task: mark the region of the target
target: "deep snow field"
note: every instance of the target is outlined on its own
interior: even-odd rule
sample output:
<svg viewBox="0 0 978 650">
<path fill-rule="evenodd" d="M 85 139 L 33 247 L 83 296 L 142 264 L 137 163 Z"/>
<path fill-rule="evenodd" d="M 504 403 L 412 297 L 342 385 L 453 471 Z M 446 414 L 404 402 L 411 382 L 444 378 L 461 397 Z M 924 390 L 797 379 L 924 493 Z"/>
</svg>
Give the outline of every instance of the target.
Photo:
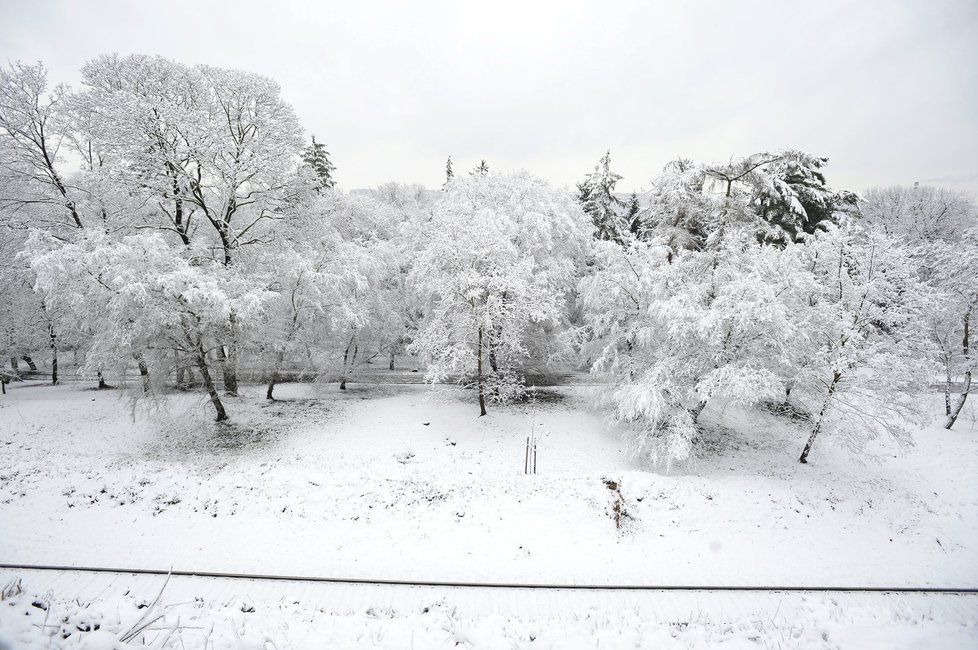
<svg viewBox="0 0 978 650">
<path fill-rule="evenodd" d="M 464 391 L 413 386 L 351 385 L 350 391 L 305 384 L 280 385 L 277 402 L 265 403 L 261 387 L 248 387 L 241 398 L 226 400 L 232 424 L 216 425 L 206 403 L 196 395 L 174 395 L 168 410 L 133 412 L 117 391 L 94 391 L 80 384 L 53 387 L 29 383 L 12 385 L 0 402 L 0 563 L 95 566 L 438 581 L 584 584 L 975 587 L 978 583 L 978 432 L 973 401 L 953 432 L 933 426 L 918 433 L 910 450 L 881 441 L 864 457 L 836 447 L 828 435 L 818 441 L 807 466 L 796 462 L 806 436 L 789 420 L 755 409 L 709 407 L 702 417 L 707 430 L 695 466 L 656 471 L 629 459 L 620 435 L 590 408 L 586 387 L 550 389 L 534 403 L 492 408 L 485 418 Z M 978 640 L 978 628 L 908 606 L 897 612 L 879 608 L 856 612 L 828 598 L 814 598 L 805 620 L 756 623 L 747 618 L 725 619 L 717 612 L 691 612 L 685 621 L 651 621 L 638 612 L 601 612 L 553 623 L 492 613 L 465 624 L 490 640 L 476 647 L 592 647 L 602 639 L 608 647 L 708 647 L 729 641 L 729 647 L 857 647 L 864 633 L 891 623 L 885 646 L 945 640 L 935 647 L 965 647 Z M 229 604 L 202 603 L 194 610 L 225 618 L 231 632 L 209 638 L 218 647 L 264 647 L 264 634 L 279 648 L 298 642 L 287 632 L 327 623 L 336 635 L 320 647 L 406 647 L 406 637 L 427 639 L 415 647 L 453 647 L 461 625 L 448 602 L 428 612 L 322 612 L 301 604 L 250 618 L 252 630 L 270 629 L 247 643 L 225 614 Z M 0 606 L 0 635 L 49 647 L 39 625 L 16 632 L 48 611 L 32 605 L 31 577 L 2 569 L 0 587 L 20 575 L 23 591 Z M 115 629 L 141 613 L 121 595 L 91 605 Z M 538 440 L 538 476 L 523 475 L 525 440 L 533 432 Z M 49 593 L 50 611 L 80 608 Z M 77 633 L 58 643 L 75 648 L 85 634 Z"/>
</svg>

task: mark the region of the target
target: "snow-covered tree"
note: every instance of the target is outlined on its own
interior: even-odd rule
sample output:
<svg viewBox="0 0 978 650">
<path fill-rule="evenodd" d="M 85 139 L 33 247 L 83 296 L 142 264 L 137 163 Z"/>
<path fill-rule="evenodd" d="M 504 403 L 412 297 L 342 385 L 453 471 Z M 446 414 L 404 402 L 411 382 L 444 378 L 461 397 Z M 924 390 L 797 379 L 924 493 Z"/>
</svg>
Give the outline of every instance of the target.
<svg viewBox="0 0 978 650">
<path fill-rule="evenodd" d="M 965 230 L 974 226 L 977 218 L 975 201 L 968 194 L 946 188 L 915 184 L 911 186 L 894 186 L 869 189 L 862 193 L 862 200 L 859 204 L 860 217 L 867 223 L 882 229 L 889 234 L 915 242 L 942 240 L 946 241 L 958 239 Z"/>
<path fill-rule="evenodd" d="M 800 402 L 812 416 L 812 427 L 799 461 L 806 463 L 817 436 L 827 428 L 851 445 L 886 432 L 901 441 L 909 441 L 908 423 L 921 422 L 920 400 L 932 375 L 934 351 L 926 327 L 929 291 L 919 279 L 915 263 L 906 247 L 879 230 L 847 225 L 818 234 L 805 245 L 805 262 L 818 282 L 818 290 L 810 296 L 806 327 L 810 334 L 805 365 L 795 377 L 791 400 Z"/>
<path fill-rule="evenodd" d="M 665 238 L 633 242 L 627 247 L 606 243 L 598 245 L 595 270 L 580 281 L 579 292 L 584 307 L 585 327 L 579 332 L 584 354 L 593 360 L 592 372 L 606 384 L 602 400 L 610 407 L 613 418 L 628 428 L 634 454 L 656 463 L 669 464 L 691 458 L 699 414 L 712 398 L 747 403 L 783 396 L 785 372 L 792 368 L 806 334 L 797 322 L 797 312 L 804 310 L 803 291 L 812 282 L 796 253 L 759 244 L 750 229 L 729 230 L 703 251 L 673 251 Z"/>
<path fill-rule="evenodd" d="M 436 204 L 430 218 L 419 225 L 419 248 L 409 278 L 409 284 L 423 301 L 424 319 L 410 348 L 427 363 L 426 379 L 433 382 L 456 376 L 477 386 L 481 416 L 486 414 L 486 400 L 507 401 L 520 394 L 522 387 L 519 371 L 527 359 L 530 334 L 534 328 L 559 326 L 564 318 L 575 268 L 590 234 L 586 217 L 569 197 L 524 172 L 510 175 L 477 174 L 450 182 L 442 199 Z M 496 370 L 490 369 L 490 353 L 496 361 Z"/>
<path fill-rule="evenodd" d="M 686 159 L 679 159 L 667 165 L 660 176 L 652 180 L 648 195 L 649 203 L 643 237 L 666 236 L 674 249 L 701 248 L 711 234 L 729 227 L 752 227 L 760 240 L 779 245 L 797 241 L 839 221 L 840 216 L 854 211 L 857 196 L 847 191 L 837 192 L 828 187 L 822 170 L 828 160 L 795 149 L 775 153 L 763 152 L 740 158 L 733 158 L 726 163 L 702 164 Z"/>
<path fill-rule="evenodd" d="M 945 428 L 952 428 L 967 399 L 975 369 L 975 359 L 971 331 L 978 313 L 978 208 L 969 195 L 944 188 L 915 185 L 911 187 L 874 188 L 865 192 L 860 208 L 862 222 L 900 239 L 912 252 L 922 279 L 942 297 L 934 301 L 927 314 L 932 338 L 938 349 L 938 357 L 944 372 L 944 394 Z M 958 396 L 953 398 L 955 382 L 960 382 L 962 388 Z"/>
<path fill-rule="evenodd" d="M 336 168 L 334 164 L 330 161 L 328 152 L 325 145 L 316 142 L 315 136 L 312 136 L 312 142 L 303 152 L 302 161 L 314 172 L 314 187 L 317 192 L 333 189 L 336 184 L 332 176 Z"/>
<path fill-rule="evenodd" d="M 217 261 L 192 263 L 174 252 L 159 234 L 130 235 L 117 240 L 96 231 L 90 231 L 70 244 L 61 243 L 38 231 L 28 243 L 27 249 L 39 288 L 53 307 L 66 309 L 93 337 L 86 359 L 87 370 L 94 372 L 112 368 L 123 376 L 134 361 L 145 378 L 140 384 L 140 395 L 163 385 L 174 364 L 187 357 L 196 366 L 219 421 L 228 417 L 212 376 L 213 354 L 230 310 L 241 315 L 243 323 L 256 323 L 268 293 L 262 287 L 252 287 Z"/>
<path fill-rule="evenodd" d="M 66 181 L 60 158 L 67 134 L 67 122 L 63 111 L 68 90 L 61 85 L 49 91 L 46 68 L 40 63 L 29 65 L 18 62 L 0 70 L 0 182 L 0 216 L 25 211 L 30 213 L 32 227 L 84 226 L 76 204 L 80 196 Z"/>
<path fill-rule="evenodd" d="M 142 226 L 175 233 L 195 258 L 212 257 L 229 268 L 248 245 L 267 243 L 273 238 L 279 221 L 292 215 L 305 187 L 297 170 L 301 148 L 301 130 L 291 107 L 282 99 L 278 85 L 269 78 L 249 73 L 206 66 L 188 67 L 156 56 L 101 56 L 82 67 L 84 88 L 75 105 L 86 108 L 90 130 L 85 140 L 107 155 L 113 179 L 157 208 L 141 212 Z M 238 314 L 228 313 L 221 344 L 215 349 L 222 362 L 225 389 L 233 395 L 237 390 L 236 371 L 241 325 Z M 239 274 L 248 266 L 239 265 Z"/>
<path fill-rule="evenodd" d="M 645 239 L 664 238 L 670 250 L 699 249 L 705 245 L 707 237 L 716 228 L 714 217 L 719 209 L 715 196 L 705 192 L 706 176 L 703 166 L 688 159 L 678 159 L 667 164 L 660 175 L 653 179 L 647 194 L 649 203 L 640 236 Z"/>
<path fill-rule="evenodd" d="M 599 161 L 594 172 L 588 175 L 578 186 L 578 200 L 585 212 L 592 218 L 598 239 L 621 242 L 626 238 L 629 228 L 622 215 L 624 204 L 615 194 L 615 186 L 623 177 L 611 171 L 610 150 Z"/>
</svg>

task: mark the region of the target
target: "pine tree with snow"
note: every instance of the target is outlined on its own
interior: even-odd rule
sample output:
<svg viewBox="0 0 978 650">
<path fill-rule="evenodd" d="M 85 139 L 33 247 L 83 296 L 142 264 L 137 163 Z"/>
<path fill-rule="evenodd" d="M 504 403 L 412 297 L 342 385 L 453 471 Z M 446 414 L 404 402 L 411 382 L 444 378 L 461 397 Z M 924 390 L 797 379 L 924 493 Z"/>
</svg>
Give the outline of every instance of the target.
<svg viewBox="0 0 978 650">
<path fill-rule="evenodd" d="M 637 193 L 633 191 L 630 197 L 625 215 L 625 224 L 627 225 L 629 233 L 634 237 L 638 236 L 641 230 L 641 205 Z"/>
<path fill-rule="evenodd" d="M 596 234 L 599 239 L 620 242 L 624 241 L 629 230 L 621 213 L 624 208 L 624 202 L 615 195 L 615 186 L 623 177 L 611 171 L 610 150 L 600 160 L 593 173 L 589 174 L 585 180 L 578 185 L 578 200 L 586 214 L 590 216 L 596 228 Z"/>
<path fill-rule="evenodd" d="M 470 172 L 470 175 L 485 175 L 489 173 L 489 167 L 485 159 L 482 159 L 479 164 Z"/>
<path fill-rule="evenodd" d="M 315 136 L 312 136 L 312 142 L 304 151 L 302 157 L 303 162 L 312 169 L 315 175 L 315 182 L 314 186 L 317 192 L 321 192 L 324 190 L 332 190 L 335 186 L 335 182 L 332 175 L 336 168 L 334 164 L 330 161 L 328 152 L 324 144 L 316 142 Z"/>
<path fill-rule="evenodd" d="M 452 157 L 450 155 L 447 159 L 445 171 L 446 173 L 446 179 L 445 184 L 450 183 L 454 177 Z"/>
</svg>

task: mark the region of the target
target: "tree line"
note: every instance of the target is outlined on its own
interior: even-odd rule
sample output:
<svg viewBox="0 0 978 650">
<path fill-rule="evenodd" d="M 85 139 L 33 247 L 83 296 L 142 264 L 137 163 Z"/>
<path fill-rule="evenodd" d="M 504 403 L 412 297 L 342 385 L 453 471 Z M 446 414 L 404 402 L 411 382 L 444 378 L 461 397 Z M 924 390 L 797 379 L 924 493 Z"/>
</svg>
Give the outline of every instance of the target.
<svg viewBox="0 0 978 650">
<path fill-rule="evenodd" d="M 343 193 L 336 188 L 334 164 L 322 142 L 305 143 L 300 122 L 273 79 L 210 66 L 188 66 L 159 57 L 106 55 L 83 66 L 81 89 L 50 88 L 43 65 L 12 64 L 0 72 L 0 248 L 2 352 L 11 362 L 3 383 L 15 376 L 20 359 L 48 351 L 56 383 L 58 351 L 81 350 L 88 374 L 126 385 L 137 399 L 157 399 L 178 386 L 206 393 L 218 420 L 225 420 L 244 369 L 265 379 L 268 400 L 286 370 L 347 382 L 364 362 L 410 353 L 423 363 L 427 381 L 457 381 L 474 389 L 482 416 L 490 405 L 521 399 L 527 370 L 571 362 L 587 368 L 600 380 L 608 412 L 627 429 L 636 455 L 665 464 L 690 458 L 702 410 L 713 400 L 772 404 L 805 420 L 809 433 L 800 461 L 805 462 L 820 432 L 830 431 L 855 445 L 884 432 L 906 440 L 908 427 L 922 418 L 919 398 L 938 377 L 945 390 L 945 427 L 953 426 L 966 401 L 976 363 L 970 333 L 978 302 L 978 237 L 974 204 L 967 195 L 916 185 L 856 193 L 831 189 L 825 178 L 827 159 L 796 150 L 762 152 L 715 165 L 679 158 L 650 180 L 646 191 L 622 198 L 609 151 L 573 194 L 526 173 L 493 173 L 484 159 L 470 173 L 455 175 L 450 157 L 440 192 L 391 182 L 367 192 Z"/>
</svg>

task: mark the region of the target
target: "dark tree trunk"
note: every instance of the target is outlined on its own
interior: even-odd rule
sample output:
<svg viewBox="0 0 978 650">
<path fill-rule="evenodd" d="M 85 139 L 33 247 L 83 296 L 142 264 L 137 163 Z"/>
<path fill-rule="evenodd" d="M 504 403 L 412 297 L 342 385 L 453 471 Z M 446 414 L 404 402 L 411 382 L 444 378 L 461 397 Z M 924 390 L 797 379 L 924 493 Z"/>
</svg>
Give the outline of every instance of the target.
<svg viewBox="0 0 978 650">
<path fill-rule="evenodd" d="M 19 367 L 18 358 L 15 356 L 11 356 L 10 359 L 10 363 L 11 369 L 16 373 L 20 372 L 19 371 Z"/>
<path fill-rule="evenodd" d="M 97 389 L 102 390 L 112 388 L 105 382 L 103 374 L 100 369 L 97 373 L 97 382 L 98 380 Z"/>
<path fill-rule="evenodd" d="M 266 395 L 266 400 L 274 401 L 273 393 L 275 386 L 279 380 L 279 371 L 284 359 L 284 351 L 277 353 L 275 364 L 272 371 L 270 380 L 267 388 Z"/>
<path fill-rule="evenodd" d="M 358 347 L 354 342 L 356 337 L 353 337 L 344 352 L 343 359 L 343 366 L 340 381 L 340 390 L 346 390 L 346 385 L 350 369 L 355 362 L 356 356 L 358 351 Z"/>
<path fill-rule="evenodd" d="M 225 393 L 231 396 L 237 396 L 238 392 L 238 386 L 236 374 L 236 370 L 232 355 L 228 355 L 223 344 L 219 344 L 216 349 L 218 358 L 221 364 L 223 376 Z"/>
<path fill-rule="evenodd" d="M 203 383 L 206 390 L 217 413 L 216 421 L 220 422 L 228 419 L 222 402 L 210 374 L 205 352 L 199 336 L 197 336 L 195 342 L 195 361 L 202 378 Z"/>
<path fill-rule="evenodd" d="M 144 394 L 149 393 L 151 388 L 148 368 L 142 355 L 138 353 L 134 353 L 132 357 L 136 360 L 142 383 L 142 391 Z"/>
<path fill-rule="evenodd" d="M 391 371 L 395 370 L 395 353 L 391 351 L 389 359 L 389 370 Z"/>
<path fill-rule="evenodd" d="M 30 370 L 32 371 L 36 371 L 37 367 L 30 356 L 24 355 L 20 358 L 27 363 Z"/>
<path fill-rule="evenodd" d="M 51 375 L 52 379 L 52 385 L 56 385 L 59 383 L 58 368 L 58 353 L 57 340 L 54 328 L 52 323 L 48 323 L 49 343 L 52 355 L 52 371 Z"/>
<path fill-rule="evenodd" d="M 945 417 L 950 416 L 952 411 L 952 404 L 951 395 L 953 379 L 952 374 L 952 366 L 949 356 L 945 364 L 946 375 L 944 389 Z"/>
<path fill-rule="evenodd" d="M 485 397 L 485 380 L 483 364 L 483 340 L 484 336 L 482 326 L 478 331 L 477 362 L 478 386 L 478 396 L 480 408 L 480 417 L 487 415 Z"/>
<path fill-rule="evenodd" d="M 828 389 L 827 394 L 812 431 L 807 441 L 799 460 L 802 464 L 807 464 L 807 459 L 812 448 L 814 442 L 820 431 L 823 420 L 831 401 L 833 395 L 841 378 L 841 374 L 834 371 L 832 382 Z"/>
<path fill-rule="evenodd" d="M 178 353 L 176 361 L 176 384 L 177 388 L 182 388 L 186 385 L 185 382 L 185 369 L 183 365 L 183 362 Z"/>
</svg>

